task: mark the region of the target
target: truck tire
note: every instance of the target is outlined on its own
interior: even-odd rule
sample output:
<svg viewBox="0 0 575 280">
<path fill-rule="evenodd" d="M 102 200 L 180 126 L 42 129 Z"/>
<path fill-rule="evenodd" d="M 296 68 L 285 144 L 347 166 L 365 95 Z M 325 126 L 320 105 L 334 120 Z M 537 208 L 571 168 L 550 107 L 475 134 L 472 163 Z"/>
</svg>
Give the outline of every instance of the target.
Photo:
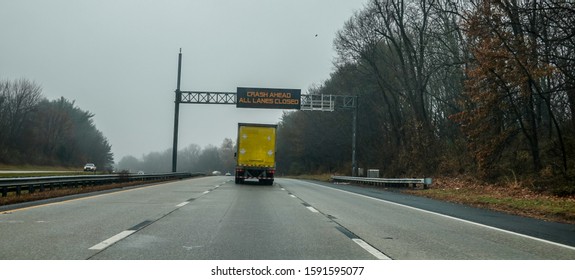
<svg viewBox="0 0 575 280">
<path fill-rule="evenodd" d="M 275 180 L 272 179 L 261 179 L 259 180 L 260 184 L 267 185 L 273 185 L 273 181 Z"/>
</svg>

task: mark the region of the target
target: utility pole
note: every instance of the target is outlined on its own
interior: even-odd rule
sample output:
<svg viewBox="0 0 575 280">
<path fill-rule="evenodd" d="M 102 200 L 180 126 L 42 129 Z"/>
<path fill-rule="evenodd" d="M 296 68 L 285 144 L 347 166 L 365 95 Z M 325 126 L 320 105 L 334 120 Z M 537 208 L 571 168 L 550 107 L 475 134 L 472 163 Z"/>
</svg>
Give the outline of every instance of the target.
<svg viewBox="0 0 575 280">
<path fill-rule="evenodd" d="M 333 112 L 336 108 L 336 99 L 341 101 L 341 105 L 337 108 L 349 109 L 353 110 L 352 113 L 352 176 L 356 177 L 358 174 L 358 169 L 356 157 L 357 119 L 359 103 L 359 97 L 350 95 L 302 95 L 301 106 L 300 110 L 307 111 L 314 111 Z"/>
<path fill-rule="evenodd" d="M 356 157 L 356 141 L 357 125 L 358 103 L 358 97 L 356 96 L 354 102 L 353 114 L 352 135 L 352 176 L 357 178 L 358 174 L 357 164 Z"/>
<path fill-rule="evenodd" d="M 178 142 L 178 137 L 179 115 L 179 106 L 181 99 L 182 94 L 180 88 L 181 74 L 181 70 L 182 58 L 181 47 L 178 59 L 178 70 L 177 83 L 177 87 L 175 91 L 175 103 L 174 126 L 173 144 L 172 165 L 172 172 L 176 173 L 177 169 L 177 164 Z"/>
</svg>

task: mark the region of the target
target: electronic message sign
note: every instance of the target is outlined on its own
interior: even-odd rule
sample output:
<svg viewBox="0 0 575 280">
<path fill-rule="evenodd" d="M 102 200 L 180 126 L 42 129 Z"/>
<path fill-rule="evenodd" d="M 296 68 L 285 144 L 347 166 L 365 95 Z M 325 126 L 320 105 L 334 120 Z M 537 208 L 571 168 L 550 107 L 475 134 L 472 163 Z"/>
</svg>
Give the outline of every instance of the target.
<svg viewBox="0 0 575 280">
<path fill-rule="evenodd" d="M 280 109 L 300 109 L 301 105 L 301 89 L 286 89 L 264 88 L 251 88 L 237 87 L 236 104 L 236 108 L 257 108 Z"/>
</svg>

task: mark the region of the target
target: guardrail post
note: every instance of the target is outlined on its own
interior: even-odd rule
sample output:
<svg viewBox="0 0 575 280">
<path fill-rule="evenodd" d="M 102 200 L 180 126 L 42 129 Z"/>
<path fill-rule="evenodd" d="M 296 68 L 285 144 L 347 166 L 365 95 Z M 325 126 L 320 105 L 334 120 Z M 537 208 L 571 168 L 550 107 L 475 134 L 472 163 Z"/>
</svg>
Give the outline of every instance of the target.
<svg viewBox="0 0 575 280">
<path fill-rule="evenodd" d="M 2 187 L 2 197 L 7 197 L 8 189 L 7 187 Z"/>
<path fill-rule="evenodd" d="M 428 189 L 429 187 L 430 184 L 431 186 L 432 182 L 432 178 L 424 178 L 424 183 L 423 187 L 424 189 Z"/>
</svg>

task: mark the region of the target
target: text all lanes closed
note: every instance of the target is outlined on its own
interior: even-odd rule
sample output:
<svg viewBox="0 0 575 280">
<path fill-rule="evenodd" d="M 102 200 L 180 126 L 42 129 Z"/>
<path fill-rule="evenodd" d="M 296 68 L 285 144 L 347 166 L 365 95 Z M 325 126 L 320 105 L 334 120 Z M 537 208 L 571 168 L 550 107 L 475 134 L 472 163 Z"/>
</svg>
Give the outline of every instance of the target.
<svg viewBox="0 0 575 280">
<path fill-rule="evenodd" d="M 301 89 L 287 89 L 265 88 L 253 88 L 237 87 L 236 106 L 238 108 L 257 108 L 280 109 L 301 109 Z"/>
</svg>

